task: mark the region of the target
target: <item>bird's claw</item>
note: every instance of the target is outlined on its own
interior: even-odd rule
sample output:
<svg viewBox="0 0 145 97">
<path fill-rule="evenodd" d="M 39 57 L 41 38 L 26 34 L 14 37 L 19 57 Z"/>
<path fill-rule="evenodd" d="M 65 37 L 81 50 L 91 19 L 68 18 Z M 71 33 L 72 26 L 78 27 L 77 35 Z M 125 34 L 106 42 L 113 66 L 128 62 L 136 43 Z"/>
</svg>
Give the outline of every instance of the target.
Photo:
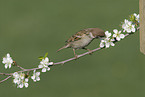
<svg viewBox="0 0 145 97">
<path fill-rule="evenodd" d="M 88 49 L 89 53 L 87 54 L 92 55 L 93 54 L 92 50 Z"/>
<path fill-rule="evenodd" d="M 75 60 L 78 59 L 78 55 L 75 55 Z"/>
<path fill-rule="evenodd" d="M 91 55 L 94 53 L 91 51 L 90 50 L 88 54 Z"/>
</svg>

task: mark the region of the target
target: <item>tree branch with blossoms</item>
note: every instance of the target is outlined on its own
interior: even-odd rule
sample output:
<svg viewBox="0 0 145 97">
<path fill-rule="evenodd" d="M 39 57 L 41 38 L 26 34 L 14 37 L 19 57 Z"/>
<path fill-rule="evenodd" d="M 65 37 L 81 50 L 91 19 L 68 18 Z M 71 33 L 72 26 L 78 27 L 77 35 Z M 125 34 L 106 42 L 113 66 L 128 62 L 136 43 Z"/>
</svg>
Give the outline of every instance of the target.
<svg viewBox="0 0 145 97">
<path fill-rule="evenodd" d="M 24 68 L 18 65 L 12 58 L 9 53 L 3 58 L 2 64 L 3 62 L 5 69 L 10 68 L 13 66 L 15 66 L 21 69 L 22 70 L 11 73 L 0 73 L 0 75 L 8 76 L 6 78 L 0 81 L 0 83 L 1 83 L 8 80 L 9 78 L 13 78 L 13 82 L 16 86 L 17 88 L 21 88 L 26 87 L 26 89 L 29 85 L 28 82 L 30 78 L 35 82 L 40 81 L 40 72 L 36 72 L 36 70 L 38 71 L 45 72 L 50 71 L 50 66 L 52 66 L 60 64 L 64 64 L 71 61 L 76 59 L 75 57 L 59 62 L 53 63 L 55 62 L 49 62 L 48 53 L 46 53 L 43 57 L 39 57 L 40 61 L 40 63 L 37 68 L 27 69 Z M 133 33 L 139 30 L 139 14 L 133 13 L 135 14 L 130 15 L 129 21 L 128 19 L 123 20 L 125 21 L 123 22 L 122 23 L 122 29 L 120 30 L 114 29 L 113 31 L 113 35 L 111 32 L 107 31 L 106 30 L 105 35 L 106 36 L 103 40 L 102 38 L 99 47 L 93 50 L 90 51 L 95 52 L 102 49 L 109 48 L 111 46 L 115 46 L 115 43 L 123 39 L 127 36 L 128 36 Z M 86 52 L 77 56 L 79 58 L 83 56 L 87 55 L 91 52 Z"/>
</svg>

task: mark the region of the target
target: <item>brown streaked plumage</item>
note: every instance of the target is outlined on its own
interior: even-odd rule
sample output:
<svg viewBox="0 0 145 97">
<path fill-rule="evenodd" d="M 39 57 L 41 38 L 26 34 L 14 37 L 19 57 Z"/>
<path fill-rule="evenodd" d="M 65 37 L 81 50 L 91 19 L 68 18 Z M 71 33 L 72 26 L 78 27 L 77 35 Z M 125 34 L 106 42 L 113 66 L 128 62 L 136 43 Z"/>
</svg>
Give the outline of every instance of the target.
<svg viewBox="0 0 145 97">
<path fill-rule="evenodd" d="M 78 32 L 74 35 L 69 38 L 66 42 L 66 45 L 61 48 L 58 50 L 57 51 L 57 52 L 65 48 L 73 48 L 74 54 L 77 59 L 77 56 L 75 52 L 76 49 L 83 49 L 88 50 L 91 54 L 91 50 L 90 50 L 86 48 L 85 47 L 89 45 L 92 41 L 93 39 L 103 37 L 105 36 L 105 34 L 103 30 L 99 28 L 86 28 L 88 29 L 84 29 Z"/>
</svg>

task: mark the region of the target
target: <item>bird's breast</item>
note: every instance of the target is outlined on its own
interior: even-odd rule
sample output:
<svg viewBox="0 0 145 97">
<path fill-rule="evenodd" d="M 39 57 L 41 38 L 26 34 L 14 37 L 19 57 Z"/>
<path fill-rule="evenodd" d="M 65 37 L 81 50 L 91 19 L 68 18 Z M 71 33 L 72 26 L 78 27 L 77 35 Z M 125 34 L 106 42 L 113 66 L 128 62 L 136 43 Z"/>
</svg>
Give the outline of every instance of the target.
<svg viewBox="0 0 145 97">
<path fill-rule="evenodd" d="M 75 41 L 71 43 L 71 47 L 76 49 L 80 49 L 87 46 L 88 44 L 89 46 L 89 43 L 94 39 L 92 38 L 87 35 L 86 35 L 79 40 Z"/>
</svg>

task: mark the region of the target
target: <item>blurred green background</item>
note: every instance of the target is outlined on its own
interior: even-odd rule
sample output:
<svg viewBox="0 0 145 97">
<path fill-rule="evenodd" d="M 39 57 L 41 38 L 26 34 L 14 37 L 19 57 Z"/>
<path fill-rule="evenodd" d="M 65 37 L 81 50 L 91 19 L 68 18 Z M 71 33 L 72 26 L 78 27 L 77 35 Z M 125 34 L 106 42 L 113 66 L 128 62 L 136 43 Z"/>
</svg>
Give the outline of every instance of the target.
<svg viewBox="0 0 145 97">
<path fill-rule="evenodd" d="M 72 49 L 65 49 L 58 53 L 55 51 L 64 45 L 64 41 L 68 39 L 72 35 L 81 29 L 93 27 L 98 27 L 107 30 L 111 31 L 115 28 L 120 29 L 121 22 L 131 14 L 139 12 L 139 0 L 0 0 L 0 59 L 4 56 L 9 52 L 13 58 L 17 63 L 25 68 L 30 68 L 37 67 L 39 63 L 38 57 L 44 55 L 47 51 L 49 57 L 51 61 L 58 62 L 70 58 L 74 56 Z M 40 97 L 145 97 L 145 56 L 140 52 L 139 45 L 139 32 L 136 32 L 123 40 L 117 43 L 116 42 L 116 46 L 93 53 L 93 55 L 88 55 L 77 60 L 72 61 L 63 65 L 58 65 L 50 68 L 52 70 L 46 73 L 41 73 L 41 78 L 40 82 L 33 83 L 35 82 L 30 81 L 29 88 L 25 89 L 17 89 L 13 83 L 12 85 L 12 78 L 0 85 L 0 97 Z M 1 62 L 0 68 L 0 72 L 12 72 L 19 69 L 14 68 L 5 70 L 3 65 Z M 98 47 L 99 40 L 94 40 L 87 48 L 93 49 Z M 85 52 L 84 50 L 78 50 L 77 53 L 78 54 Z M 5 76 L 0 76 L 1 81 Z"/>
</svg>

